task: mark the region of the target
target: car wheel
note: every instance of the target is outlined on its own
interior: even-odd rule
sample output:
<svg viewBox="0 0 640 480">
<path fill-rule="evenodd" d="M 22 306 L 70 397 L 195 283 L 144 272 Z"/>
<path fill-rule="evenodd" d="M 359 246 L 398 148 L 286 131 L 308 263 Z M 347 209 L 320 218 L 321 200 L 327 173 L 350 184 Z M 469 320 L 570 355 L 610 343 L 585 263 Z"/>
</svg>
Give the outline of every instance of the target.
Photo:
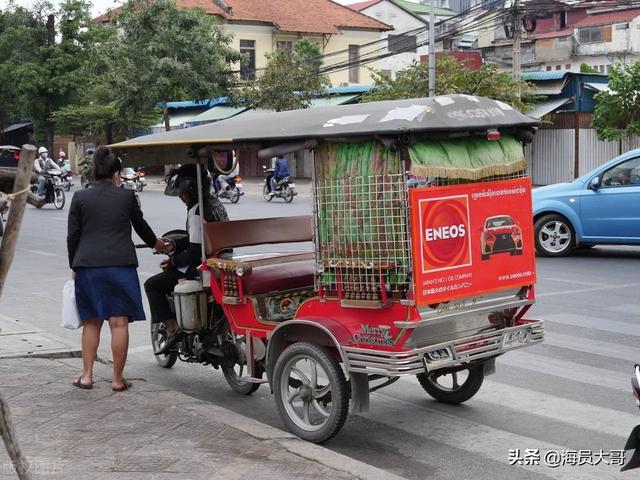
<svg viewBox="0 0 640 480">
<path fill-rule="evenodd" d="M 535 233 L 535 245 L 536 251 L 540 256 L 556 257 L 565 256 L 571 253 L 575 246 L 575 234 L 571 223 L 563 216 L 556 214 L 550 214 L 542 217 L 537 220 L 534 227 Z"/>
</svg>

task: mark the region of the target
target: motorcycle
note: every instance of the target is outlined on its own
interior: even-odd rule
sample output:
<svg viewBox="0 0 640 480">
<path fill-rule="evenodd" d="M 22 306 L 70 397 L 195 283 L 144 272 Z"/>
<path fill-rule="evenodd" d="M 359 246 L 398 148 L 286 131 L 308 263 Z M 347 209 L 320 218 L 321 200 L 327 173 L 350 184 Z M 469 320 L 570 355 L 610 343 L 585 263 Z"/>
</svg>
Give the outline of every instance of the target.
<svg viewBox="0 0 640 480">
<path fill-rule="evenodd" d="M 141 169 L 136 169 L 137 180 L 136 185 L 136 191 L 141 193 L 146 185 L 145 176 L 145 172 Z"/>
<path fill-rule="evenodd" d="M 120 174 L 122 182 L 121 181 L 120 187 L 133 190 L 137 190 L 136 184 L 137 180 L 137 175 L 133 168 L 124 168 Z"/>
<path fill-rule="evenodd" d="M 163 368 L 172 368 L 178 359 L 188 363 L 201 363 L 221 370 L 228 384 L 235 391 L 247 396 L 259 389 L 260 383 L 245 381 L 241 378 L 246 370 L 246 351 L 244 338 L 237 337 L 231 329 L 220 305 L 214 302 L 212 297 L 205 292 L 200 281 L 186 281 L 178 284 L 168 299 L 172 309 L 183 333 L 183 337 L 172 350 L 165 354 L 155 354 L 156 362 Z M 188 233 L 183 230 L 172 230 L 161 236 L 171 244 L 168 255 L 173 257 L 189 247 Z M 154 353 L 159 352 L 165 345 L 168 337 L 164 323 L 151 323 L 151 341 Z M 148 248 L 143 243 L 136 248 Z"/>
<path fill-rule="evenodd" d="M 64 173 L 63 174 L 61 178 L 64 189 L 65 189 L 68 193 L 73 185 L 73 176 L 71 172 L 72 171 L 68 171 Z"/>
<path fill-rule="evenodd" d="M 624 450 L 635 450 L 629 460 L 620 470 L 624 471 L 640 467 L 640 425 L 636 425 L 632 431 L 624 447 Z M 636 399 L 638 407 L 640 408 L 640 365 L 636 364 L 634 367 L 634 375 L 631 380 L 633 393 Z"/>
<path fill-rule="evenodd" d="M 63 182 L 62 178 L 63 174 L 61 170 L 54 170 L 52 169 L 45 173 L 45 204 L 54 204 L 56 209 L 61 210 L 65 204 L 65 199 Z M 31 187 L 31 192 L 37 195 L 37 184 L 33 184 Z"/>
<path fill-rule="evenodd" d="M 213 185 L 214 193 L 219 199 L 225 198 L 230 200 L 233 204 L 237 203 L 242 195 L 244 195 L 243 186 L 241 182 L 242 178 L 239 175 L 232 178 L 224 179 L 221 178 L 220 174 L 216 175 L 214 175 L 212 185 Z"/>
<path fill-rule="evenodd" d="M 266 201 L 270 202 L 274 197 L 283 198 L 287 203 L 291 203 L 297 194 L 296 188 L 293 177 L 286 177 L 276 181 L 272 192 L 269 191 L 269 182 L 274 173 L 274 169 L 267 169 L 264 165 L 263 167 L 267 175 L 263 189 L 263 196 Z"/>
</svg>

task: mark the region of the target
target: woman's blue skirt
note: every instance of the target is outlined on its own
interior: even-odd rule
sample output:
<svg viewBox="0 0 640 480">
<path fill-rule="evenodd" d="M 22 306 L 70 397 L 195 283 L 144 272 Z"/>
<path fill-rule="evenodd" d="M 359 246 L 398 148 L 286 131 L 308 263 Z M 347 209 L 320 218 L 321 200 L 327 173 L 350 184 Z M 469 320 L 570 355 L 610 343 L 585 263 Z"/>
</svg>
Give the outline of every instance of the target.
<svg viewBox="0 0 640 480">
<path fill-rule="evenodd" d="M 76 267 L 75 272 L 75 285 L 76 303 L 80 317 L 83 321 L 90 319 L 106 320 L 112 317 L 128 317 L 129 322 L 146 319 L 143 307 L 140 286 L 135 266 L 117 266 L 115 267 Z"/>
</svg>

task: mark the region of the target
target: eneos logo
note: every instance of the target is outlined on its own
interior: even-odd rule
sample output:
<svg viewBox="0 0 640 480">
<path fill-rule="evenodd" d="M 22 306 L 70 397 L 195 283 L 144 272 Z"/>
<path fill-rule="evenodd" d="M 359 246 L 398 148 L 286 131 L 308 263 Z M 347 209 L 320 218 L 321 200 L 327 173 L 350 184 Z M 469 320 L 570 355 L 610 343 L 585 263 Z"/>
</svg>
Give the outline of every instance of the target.
<svg viewBox="0 0 640 480">
<path fill-rule="evenodd" d="M 438 271 L 471 265 L 471 237 L 469 229 L 469 218 L 468 197 L 464 195 L 429 199 L 419 200 L 420 227 L 422 262 L 423 273 Z"/>
</svg>

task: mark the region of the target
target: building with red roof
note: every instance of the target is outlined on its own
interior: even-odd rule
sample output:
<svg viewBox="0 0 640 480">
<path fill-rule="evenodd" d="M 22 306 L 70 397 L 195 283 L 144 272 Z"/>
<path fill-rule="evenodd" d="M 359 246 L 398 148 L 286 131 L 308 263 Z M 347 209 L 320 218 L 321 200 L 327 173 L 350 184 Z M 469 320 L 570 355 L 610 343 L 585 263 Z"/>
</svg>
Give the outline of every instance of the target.
<svg viewBox="0 0 640 480">
<path fill-rule="evenodd" d="M 323 54 L 333 54 L 326 60 L 325 65 L 345 64 L 367 54 L 369 50 L 375 50 L 375 46 L 365 46 L 379 39 L 381 32 L 392 30 L 389 25 L 330 0 L 177 0 L 178 9 L 199 8 L 219 19 L 221 29 L 233 36 L 232 46 L 249 58 L 248 64 L 241 70 L 241 76 L 246 79 L 253 78 L 266 64 L 265 55 L 279 48 L 290 49 L 295 41 L 300 38 L 307 38 L 317 43 Z M 371 77 L 368 68 L 376 64 L 348 66 L 329 75 L 332 85 L 351 83 L 371 84 Z M 114 15 L 113 11 L 96 19 L 105 22 L 110 21 Z"/>
</svg>

